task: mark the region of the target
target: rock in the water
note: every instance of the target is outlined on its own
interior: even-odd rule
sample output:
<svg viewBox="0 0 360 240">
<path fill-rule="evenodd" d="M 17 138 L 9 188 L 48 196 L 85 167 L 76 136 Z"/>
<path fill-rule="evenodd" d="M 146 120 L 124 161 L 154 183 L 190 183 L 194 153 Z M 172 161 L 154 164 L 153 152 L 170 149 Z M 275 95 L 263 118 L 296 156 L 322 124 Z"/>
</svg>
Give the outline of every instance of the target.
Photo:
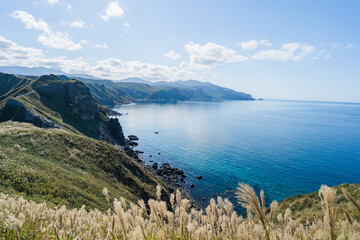
<svg viewBox="0 0 360 240">
<path fill-rule="evenodd" d="M 140 139 L 136 136 L 134 135 L 130 135 L 128 136 L 129 140 L 134 141 L 136 141 Z"/>
<path fill-rule="evenodd" d="M 158 163 L 154 163 L 152 166 L 153 169 L 157 170 L 158 168 Z"/>
<path fill-rule="evenodd" d="M 197 177 L 200 181 L 203 177 L 202 175 L 198 175 Z"/>
<path fill-rule="evenodd" d="M 196 186 L 193 184 L 191 184 L 190 187 L 193 188 Z"/>
</svg>

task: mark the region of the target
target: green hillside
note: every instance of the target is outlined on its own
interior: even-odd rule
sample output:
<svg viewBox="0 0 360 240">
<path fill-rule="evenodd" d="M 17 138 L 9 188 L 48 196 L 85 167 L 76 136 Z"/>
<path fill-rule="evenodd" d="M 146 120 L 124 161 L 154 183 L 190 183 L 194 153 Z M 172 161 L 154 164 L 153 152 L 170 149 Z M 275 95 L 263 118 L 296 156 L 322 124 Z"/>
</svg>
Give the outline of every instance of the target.
<svg viewBox="0 0 360 240">
<path fill-rule="evenodd" d="M 123 197 L 130 201 L 136 201 L 140 198 L 146 200 L 155 196 L 156 186 L 160 182 L 147 172 L 138 164 L 116 148 L 103 142 L 58 129 L 42 129 L 26 123 L 10 122 L 0 123 L 0 192 L 21 195 L 28 199 L 35 200 L 39 202 L 45 201 L 54 205 L 63 204 L 70 207 L 80 207 L 85 204 L 87 208 L 98 208 L 104 210 L 108 207 L 102 193 L 103 188 L 108 188 L 111 196 L 118 198 Z"/>
<path fill-rule="evenodd" d="M 82 78 L 78 79 L 86 83 L 94 97 L 98 99 L 102 104 L 110 106 L 118 104 L 127 103 L 131 101 L 210 101 L 233 100 L 253 100 L 252 95 L 244 93 L 214 85 L 208 82 L 203 82 L 192 80 L 186 81 L 164 82 L 152 82 L 134 78 L 126 79 L 116 82 L 108 80 L 98 80 Z"/>
<path fill-rule="evenodd" d="M 108 109 L 92 96 L 90 91 L 86 85 L 82 82 L 77 80 L 70 80 L 64 81 L 54 75 L 45 75 L 35 79 L 24 78 L 9 74 L 0 74 L 0 84 L 7 91 L 4 95 L 0 97 L 0 122 L 11 120 L 22 122 L 29 122 L 39 127 L 50 128 L 62 128 L 74 133 L 88 136 L 97 139 L 103 140 L 112 144 L 124 145 L 124 138 L 121 127 L 117 119 L 110 119 L 107 115 Z"/>
<path fill-rule="evenodd" d="M 284 212 L 288 207 L 292 212 L 292 217 L 293 217 L 305 223 L 308 221 L 312 222 L 319 219 L 323 216 L 323 212 L 321 206 L 321 201 L 319 195 L 319 191 L 308 194 L 297 195 L 287 198 L 280 202 L 280 209 Z M 350 193 L 357 202 L 360 202 L 360 183 L 356 184 L 342 184 L 338 186 L 331 187 L 336 190 L 336 194 L 337 216 L 341 219 L 346 220 L 345 211 L 350 215 L 352 219 L 360 220 L 360 216 L 358 210 L 354 209 L 352 204 L 345 198 L 340 188 L 346 189 Z"/>
</svg>

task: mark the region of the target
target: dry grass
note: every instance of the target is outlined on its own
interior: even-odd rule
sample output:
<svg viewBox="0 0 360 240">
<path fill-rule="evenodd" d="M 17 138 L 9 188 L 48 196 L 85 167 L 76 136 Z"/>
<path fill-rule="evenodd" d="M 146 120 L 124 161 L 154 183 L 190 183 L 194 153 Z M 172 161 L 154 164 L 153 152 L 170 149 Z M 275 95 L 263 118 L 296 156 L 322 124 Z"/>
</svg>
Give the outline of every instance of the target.
<svg viewBox="0 0 360 240">
<path fill-rule="evenodd" d="M 299 221 L 290 217 L 291 212 L 288 208 L 284 215 L 278 212 L 278 205 L 275 201 L 271 204 L 270 211 L 266 210 L 264 206 L 265 195 L 261 192 L 260 199 L 255 195 L 254 191 L 249 185 L 241 183 L 237 191 L 239 203 L 247 209 L 248 217 L 244 218 L 236 213 L 231 202 L 220 197 L 216 201 L 212 199 L 207 209 L 198 211 L 189 208 L 189 201 L 181 198 L 181 192 L 171 196 L 172 209 L 168 209 L 166 203 L 160 200 L 150 199 L 146 208 L 144 201 L 140 200 L 137 204 L 132 203 L 128 204 L 124 199 L 114 199 L 110 206 L 111 197 L 107 189 L 103 189 L 104 198 L 109 204 L 109 210 L 104 213 L 96 209 L 88 211 L 83 207 L 79 209 L 68 209 L 64 206 L 57 208 L 48 208 L 45 203 L 41 204 L 25 200 L 20 197 L 12 197 L 8 195 L 0 194 L 0 236 L 4 239 L 245 239 L 249 240 L 270 239 L 360 239 L 360 224 L 351 218 L 345 221 L 336 219 L 337 208 L 334 201 L 336 194 L 334 190 L 326 186 L 322 186 L 319 192 L 323 208 L 323 219 L 304 225 Z M 360 205 L 347 193 L 348 199 L 356 208 Z M 158 187 L 156 196 L 160 196 L 162 189 Z"/>
</svg>

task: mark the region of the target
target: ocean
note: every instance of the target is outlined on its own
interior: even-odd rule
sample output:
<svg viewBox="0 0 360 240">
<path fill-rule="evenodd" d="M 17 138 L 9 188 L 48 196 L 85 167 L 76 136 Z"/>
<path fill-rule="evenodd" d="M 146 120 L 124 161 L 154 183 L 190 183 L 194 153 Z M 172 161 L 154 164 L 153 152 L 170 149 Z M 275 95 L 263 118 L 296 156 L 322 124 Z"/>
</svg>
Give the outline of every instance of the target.
<svg viewBox="0 0 360 240">
<path fill-rule="evenodd" d="M 360 104 L 345 103 L 269 100 L 257 101 L 188 102 L 166 103 L 140 103 L 117 106 L 113 109 L 123 114 L 119 119 L 126 136 L 132 134 L 139 137 L 137 150 L 144 151 L 143 158 L 147 164 L 152 164 L 149 160 L 160 163 L 169 163 L 173 166 L 184 170 L 187 176 L 185 185 L 192 197 L 205 206 L 212 197 L 219 196 L 228 198 L 236 205 L 234 192 L 239 182 L 249 183 L 258 192 L 263 188 L 268 205 L 273 200 L 279 201 L 289 196 L 317 191 L 323 183 L 329 186 L 360 182 Z M 196 179 L 197 175 L 203 175 L 202 180 Z M 190 188 L 190 184 L 194 184 L 195 188 Z"/>
</svg>

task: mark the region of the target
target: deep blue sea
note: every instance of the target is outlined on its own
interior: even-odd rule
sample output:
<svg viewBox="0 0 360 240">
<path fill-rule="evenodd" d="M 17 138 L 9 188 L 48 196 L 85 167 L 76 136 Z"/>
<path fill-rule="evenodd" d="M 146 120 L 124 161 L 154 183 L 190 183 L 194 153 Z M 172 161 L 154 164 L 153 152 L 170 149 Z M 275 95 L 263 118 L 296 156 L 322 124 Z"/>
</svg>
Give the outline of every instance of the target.
<svg viewBox="0 0 360 240">
<path fill-rule="evenodd" d="M 162 164 L 166 162 L 185 171 L 187 184 L 186 185 L 193 197 L 205 205 L 214 194 L 230 198 L 235 204 L 234 193 L 238 182 L 248 183 L 258 192 L 263 188 L 268 204 L 273 200 L 280 200 L 293 195 L 313 192 L 319 189 L 321 184 L 334 185 L 360 182 L 360 104 L 298 101 L 263 100 L 259 101 L 188 102 L 168 103 L 142 103 L 123 105 L 114 109 L 127 115 L 119 116 L 125 135 L 133 134 L 139 137 L 139 145 L 135 149 L 144 151 L 144 160 L 149 164 L 149 159 Z M 203 180 L 197 180 L 196 175 L 203 175 Z M 194 184 L 196 188 L 190 189 L 190 183 Z"/>
</svg>

